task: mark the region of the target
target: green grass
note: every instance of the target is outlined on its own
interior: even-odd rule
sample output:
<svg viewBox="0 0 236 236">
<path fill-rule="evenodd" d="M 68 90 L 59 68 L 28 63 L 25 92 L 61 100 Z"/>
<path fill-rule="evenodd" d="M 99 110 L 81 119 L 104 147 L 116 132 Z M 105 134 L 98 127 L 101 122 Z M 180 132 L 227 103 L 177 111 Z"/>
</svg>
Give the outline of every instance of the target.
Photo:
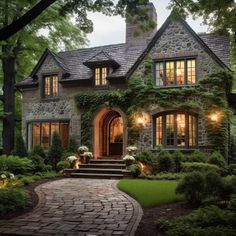
<svg viewBox="0 0 236 236">
<path fill-rule="evenodd" d="M 138 201 L 142 207 L 149 207 L 158 206 L 164 204 L 171 203 L 183 200 L 183 196 L 175 193 L 175 190 L 177 186 L 178 181 L 164 181 L 142 180 L 136 180 L 122 179 L 124 180 L 120 180 L 117 186 L 118 188 L 126 193 Z"/>
</svg>

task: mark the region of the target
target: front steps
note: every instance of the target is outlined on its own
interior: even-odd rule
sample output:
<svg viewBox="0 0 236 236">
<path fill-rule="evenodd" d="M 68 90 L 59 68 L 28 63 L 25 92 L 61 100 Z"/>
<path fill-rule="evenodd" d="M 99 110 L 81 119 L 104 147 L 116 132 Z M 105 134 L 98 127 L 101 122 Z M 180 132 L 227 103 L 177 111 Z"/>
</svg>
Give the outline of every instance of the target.
<svg viewBox="0 0 236 236">
<path fill-rule="evenodd" d="M 71 177 L 84 178 L 96 178 L 115 179 L 119 179 L 125 177 L 131 177 L 131 172 L 126 169 L 126 165 L 124 164 L 123 160 L 115 158 L 109 159 L 106 157 L 102 158 L 101 156 L 101 158 L 94 160 L 90 160 L 90 162 L 86 164 L 81 164 L 79 169 L 66 169 L 64 170 L 64 174 Z"/>
</svg>

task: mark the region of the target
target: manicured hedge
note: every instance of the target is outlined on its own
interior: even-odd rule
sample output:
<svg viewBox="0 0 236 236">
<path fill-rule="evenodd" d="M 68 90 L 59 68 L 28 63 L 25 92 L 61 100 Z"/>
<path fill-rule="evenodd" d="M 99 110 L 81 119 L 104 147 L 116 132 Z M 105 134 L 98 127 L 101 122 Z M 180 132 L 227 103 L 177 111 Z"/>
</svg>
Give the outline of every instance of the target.
<svg viewBox="0 0 236 236">
<path fill-rule="evenodd" d="M 181 164 L 181 168 L 182 172 L 186 172 L 201 171 L 199 172 L 213 171 L 220 172 L 220 168 L 217 166 L 212 164 L 197 162 L 186 162 Z"/>
</svg>

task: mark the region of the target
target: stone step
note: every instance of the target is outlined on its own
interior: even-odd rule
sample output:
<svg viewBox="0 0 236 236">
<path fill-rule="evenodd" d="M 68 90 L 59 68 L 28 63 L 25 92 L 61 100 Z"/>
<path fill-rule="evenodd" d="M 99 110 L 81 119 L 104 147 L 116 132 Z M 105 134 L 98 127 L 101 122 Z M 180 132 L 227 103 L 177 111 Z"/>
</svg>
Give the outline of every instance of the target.
<svg viewBox="0 0 236 236">
<path fill-rule="evenodd" d="M 111 169 L 125 169 L 126 167 L 126 165 L 124 164 L 108 164 L 104 163 L 106 164 L 100 163 L 89 163 L 87 164 L 80 164 L 80 168 L 95 168 L 108 169 L 106 168 Z"/>
<path fill-rule="evenodd" d="M 101 173 L 103 174 L 95 173 L 73 173 L 69 176 L 73 177 L 82 178 L 95 178 L 110 179 L 120 179 L 124 177 L 124 175 L 122 174 L 105 174 Z"/>
<path fill-rule="evenodd" d="M 131 172 L 125 169 L 108 169 L 92 168 L 78 168 L 80 169 L 75 169 L 74 173 L 97 173 L 112 174 L 128 174 Z"/>
<path fill-rule="evenodd" d="M 122 160 L 106 159 L 91 159 L 89 163 L 90 164 L 124 164 L 124 161 Z"/>
</svg>

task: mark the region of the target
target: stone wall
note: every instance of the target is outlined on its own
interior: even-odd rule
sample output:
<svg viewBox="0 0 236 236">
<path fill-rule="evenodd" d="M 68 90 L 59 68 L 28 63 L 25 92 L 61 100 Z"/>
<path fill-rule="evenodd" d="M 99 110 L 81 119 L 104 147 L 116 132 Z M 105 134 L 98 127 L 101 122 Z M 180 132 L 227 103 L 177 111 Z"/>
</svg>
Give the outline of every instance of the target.
<svg viewBox="0 0 236 236">
<path fill-rule="evenodd" d="M 157 41 L 146 57 L 147 60 L 157 60 L 161 59 L 170 58 L 187 57 L 192 56 L 196 57 L 197 75 L 197 80 L 206 76 L 206 75 L 218 70 L 220 67 L 196 40 L 187 30 L 181 23 L 177 22 L 171 22 L 160 38 Z M 153 137 L 153 116 L 161 112 L 168 111 L 169 109 L 161 107 L 155 104 L 154 104 L 148 109 L 147 113 L 149 114 L 149 121 L 144 128 L 140 130 L 140 137 L 137 143 L 140 149 L 149 148 L 154 148 Z M 203 111 L 191 110 L 198 115 L 198 146 L 203 148 L 208 146 L 208 141 L 207 134 L 205 126 L 205 119 Z M 143 81 L 145 81 L 144 71 L 145 69 L 144 63 L 141 63 L 136 70 L 133 76 Z"/>
</svg>

